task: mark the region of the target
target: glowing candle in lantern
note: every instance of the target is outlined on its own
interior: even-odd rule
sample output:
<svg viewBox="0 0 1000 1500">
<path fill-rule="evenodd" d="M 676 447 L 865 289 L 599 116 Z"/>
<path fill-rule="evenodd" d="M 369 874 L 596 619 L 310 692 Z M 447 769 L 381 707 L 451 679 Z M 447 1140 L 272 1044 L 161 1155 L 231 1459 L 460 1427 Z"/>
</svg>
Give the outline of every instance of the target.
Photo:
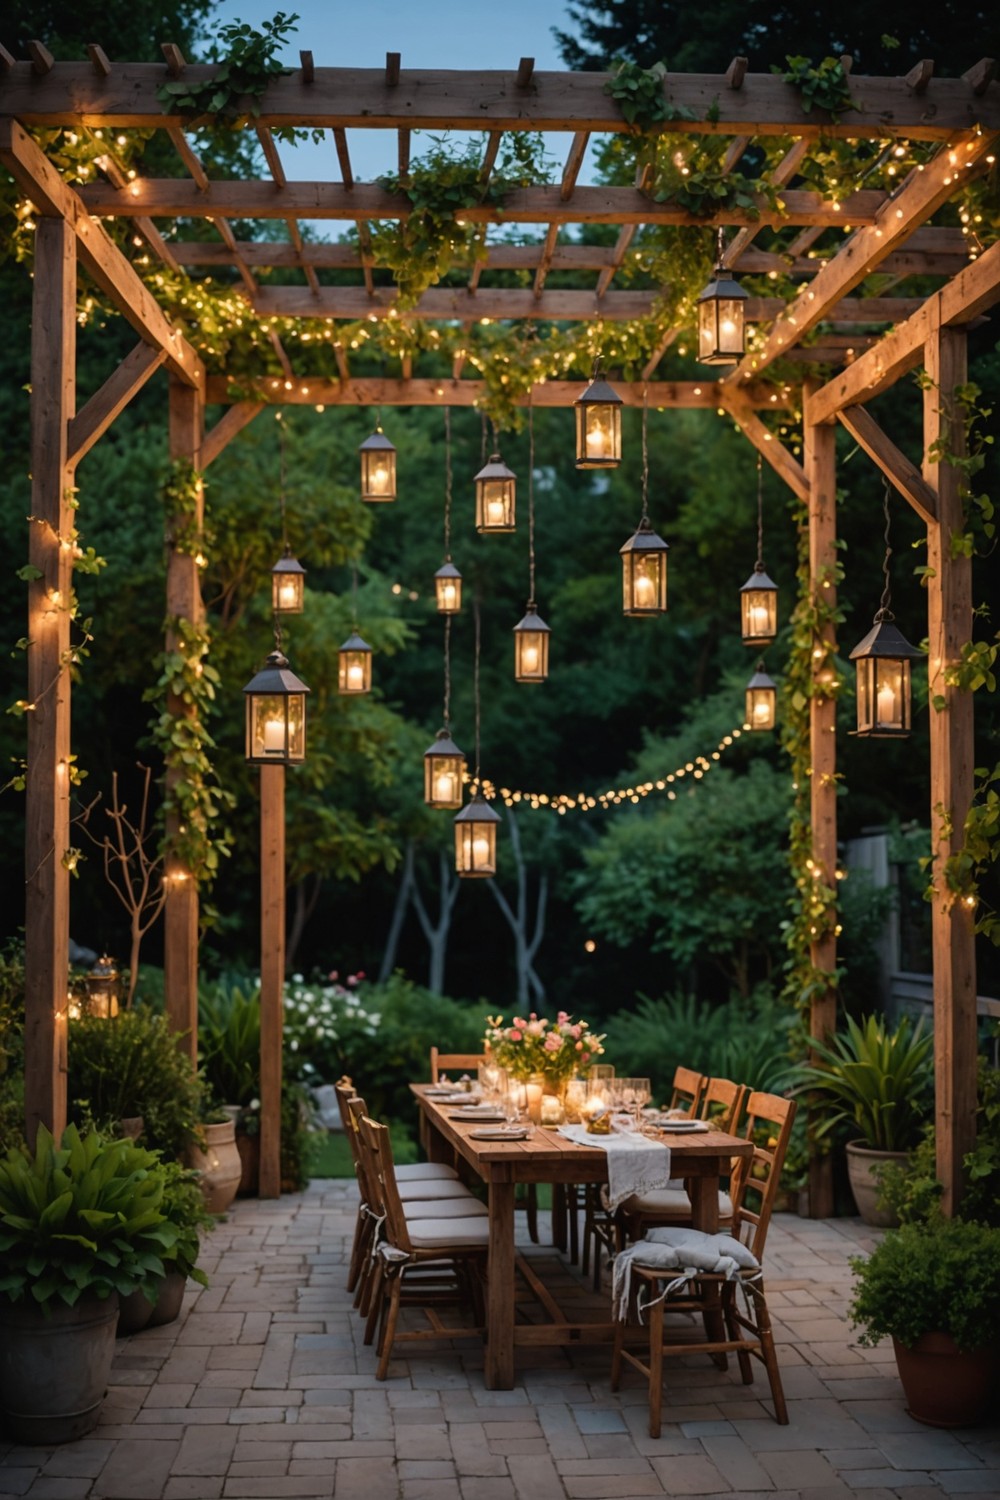
<svg viewBox="0 0 1000 1500">
<path fill-rule="evenodd" d="M 284 720 L 279 718 L 270 718 L 265 720 L 263 730 L 263 745 L 265 752 L 275 753 L 281 751 L 284 747 L 284 735 L 285 729 Z"/>
</svg>

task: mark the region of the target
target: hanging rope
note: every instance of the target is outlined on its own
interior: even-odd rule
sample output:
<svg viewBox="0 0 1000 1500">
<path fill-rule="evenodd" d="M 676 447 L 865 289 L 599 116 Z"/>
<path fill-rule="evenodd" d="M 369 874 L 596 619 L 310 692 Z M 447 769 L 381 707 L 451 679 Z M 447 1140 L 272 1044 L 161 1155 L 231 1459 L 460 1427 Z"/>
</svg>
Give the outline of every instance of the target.
<svg viewBox="0 0 1000 1500">
<path fill-rule="evenodd" d="M 648 445 L 647 438 L 648 416 L 648 387 L 644 382 L 643 389 L 642 439 L 642 511 L 640 523 L 640 527 L 649 528 L 648 501 Z"/>
<path fill-rule="evenodd" d="M 481 763 L 480 746 L 480 675 L 481 629 L 480 603 L 478 593 L 474 599 L 475 645 L 474 664 L 474 706 L 475 728 L 475 775 L 473 781 L 473 793 L 480 792 L 480 767 Z"/>
<path fill-rule="evenodd" d="M 356 562 L 352 562 L 352 601 L 353 631 L 357 634 L 358 624 L 357 598 L 358 584 L 358 570 Z"/>
<path fill-rule="evenodd" d="M 764 572 L 763 555 L 763 530 L 762 507 L 762 454 L 758 451 L 756 456 L 757 476 L 757 558 L 755 572 L 760 573 Z"/>
<path fill-rule="evenodd" d="M 452 618 L 450 614 L 445 617 L 444 638 L 444 691 L 443 722 L 446 733 L 450 736 L 450 695 L 451 691 L 450 668 L 450 641 Z"/>
<path fill-rule="evenodd" d="M 445 459 L 446 481 L 444 523 L 445 555 L 446 562 L 451 562 L 450 543 L 452 490 L 451 431 L 450 407 L 446 406 L 444 410 L 445 436 Z"/>
<path fill-rule="evenodd" d="M 481 467 L 485 466 L 488 455 L 487 439 L 488 435 L 487 418 L 485 411 L 481 411 Z"/>
<path fill-rule="evenodd" d="M 286 515 L 286 430 L 282 412 L 278 412 L 275 417 L 279 425 L 279 494 L 282 540 L 283 551 L 288 552 L 288 543 Z"/>
<path fill-rule="evenodd" d="M 529 467 L 528 486 L 529 534 L 529 600 L 527 608 L 529 612 L 535 612 L 535 558 L 533 480 L 534 472 L 534 446 L 532 394 L 529 390 L 528 399 Z"/>
<path fill-rule="evenodd" d="M 890 621 L 895 618 L 891 610 L 890 573 L 890 559 L 892 555 L 892 549 L 890 545 L 890 513 L 889 509 L 890 489 L 888 478 L 883 478 L 883 508 L 885 523 L 884 537 L 885 545 L 885 553 L 883 563 L 884 586 L 879 609 L 875 616 L 875 622 Z"/>
</svg>

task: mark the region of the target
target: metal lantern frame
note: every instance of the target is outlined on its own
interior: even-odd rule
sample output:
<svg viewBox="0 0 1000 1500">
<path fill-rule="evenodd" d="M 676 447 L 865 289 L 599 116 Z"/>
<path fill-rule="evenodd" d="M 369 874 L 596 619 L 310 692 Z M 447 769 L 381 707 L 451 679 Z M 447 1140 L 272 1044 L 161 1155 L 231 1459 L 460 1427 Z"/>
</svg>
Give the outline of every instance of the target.
<svg viewBox="0 0 1000 1500">
<path fill-rule="evenodd" d="M 456 870 L 459 875 L 466 878 L 488 878 L 496 875 L 496 833 L 502 818 L 478 790 L 470 801 L 454 818 Z"/>
<path fill-rule="evenodd" d="M 717 243 L 717 261 L 712 278 L 699 295 L 697 302 L 698 324 L 698 362 L 707 365 L 725 365 L 739 363 L 746 351 L 746 302 L 749 295 L 724 264 L 724 236 L 720 226 Z"/>
<path fill-rule="evenodd" d="M 514 532 L 516 528 L 516 476 L 502 460 L 499 453 L 495 451 L 475 477 L 475 529 L 482 534 L 501 534 Z"/>
<path fill-rule="evenodd" d="M 435 596 L 437 612 L 443 615 L 455 615 L 461 612 L 462 602 L 462 576 L 459 570 L 451 561 L 447 561 L 435 572 Z"/>
<path fill-rule="evenodd" d="M 263 667 L 243 689 L 246 699 L 246 727 L 245 758 L 248 764 L 302 764 L 306 757 L 306 697 L 311 689 L 290 669 L 287 659 L 277 647 L 268 656 Z"/>
<path fill-rule="evenodd" d="M 306 571 L 286 544 L 282 557 L 276 562 L 271 571 L 272 583 L 272 610 L 274 614 L 301 614 L 304 610 L 304 583 Z"/>
<path fill-rule="evenodd" d="M 361 458 L 361 499 L 368 503 L 393 502 L 397 497 L 397 471 L 396 467 L 397 449 L 385 435 L 379 422 L 370 437 L 361 443 L 358 450 Z"/>
<path fill-rule="evenodd" d="M 653 530 L 648 517 L 643 517 L 635 533 L 620 549 L 622 560 L 623 612 L 626 616 L 642 617 L 663 614 L 667 608 L 667 554 L 670 546 Z"/>
<path fill-rule="evenodd" d="M 745 727 L 754 732 L 769 732 L 775 730 L 777 719 L 777 684 L 763 669 L 763 662 L 758 662 L 756 671 L 747 684 L 745 692 Z"/>
<path fill-rule="evenodd" d="M 747 647 L 760 649 L 773 643 L 777 633 L 777 586 L 759 564 L 740 591 L 741 621 L 741 639 Z"/>
<path fill-rule="evenodd" d="M 341 696 L 358 696 L 370 693 L 372 686 L 372 649 L 355 630 L 342 644 L 338 651 L 338 691 Z"/>
<path fill-rule="evenodd" d="M 530 601 L 524 617 L 513 629 L 515 648 L 515 681 L 523 683 L 537 683 L 547 681 L 549 669 L 549 642 L 551 634 L 550 628 L 536 611 L 534 601 Z"/>
<path fill-rule="evenodd" d="M 87 1015 L 105 1019 L 113 1019 L 119 1012 L 121 974 L 114 960 L 109 955 L 105 954 L 97 958 L 84 980 L 86 995 L 84 1003 Z"/>
<path fill-rule="evenodd" d="M 577 469 L 605 469 L 619 467 L 622 452 L 621 423 L 622 399 L 604 377 L 599 365 L 595 365 L 594 373 L 589 385 L 574 402 L 576 425 L 576 452 L 575 465 Z"/>
<path fill-rule="evenodd" d="M 451 737 L 449 730 L 443 726 L 433 744 L 424 752 L 424 801 L 428 807 L 445 810 L 453 810 L 462 808 L 463 788 L 466 763 L 464 754 Z"/>
<path fill-rule="evenodd" d="M 922 652 L 909 643 L 895 624 L 891 612 L 879 610 L 871 629 L 851 652 L 849 657 L 856 663 L 857 726 L 854 732 L 858 737 L 877 738 L 903 738 L 910 734 L 912 726 L 911 661 L 922 657 Z"/>
</svg>

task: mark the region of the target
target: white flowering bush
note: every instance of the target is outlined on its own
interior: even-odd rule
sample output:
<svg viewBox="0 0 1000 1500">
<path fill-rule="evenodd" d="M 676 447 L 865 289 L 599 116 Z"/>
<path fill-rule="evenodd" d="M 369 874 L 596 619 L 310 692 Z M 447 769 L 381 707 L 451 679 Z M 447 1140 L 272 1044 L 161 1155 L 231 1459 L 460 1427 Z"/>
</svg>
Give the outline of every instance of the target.
<svg viewBox="0 0 1000 1500">
<path fill-rule="evenodd" d="M 363 1068 L 363 1061 L 378 1033 L 382 1017 L 376 1002 L 370 1004 L 365 995 L 363 971 L 348 975 L 342 984 L 336 970 L 323 979 L 306 980 L 302 974 L 294 974 L 284 985 L 284 1037 L 285 1059 L 288 1069 L 305 1082 L 333 1082 L 344 1073 Z"/>
</svg>

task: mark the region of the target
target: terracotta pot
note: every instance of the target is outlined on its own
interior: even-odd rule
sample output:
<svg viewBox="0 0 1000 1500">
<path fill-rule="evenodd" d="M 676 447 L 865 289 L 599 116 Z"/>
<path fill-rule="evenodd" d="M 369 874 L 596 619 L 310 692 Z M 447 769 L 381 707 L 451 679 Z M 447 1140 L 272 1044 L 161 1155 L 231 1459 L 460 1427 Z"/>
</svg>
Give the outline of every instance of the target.
<svg viewBox="0 0 1000 1500">
<path fill-rule="evenodd" d="M 898 1217 L 877 1205 L 879 1188 L 874 1175 L 874 1169 L 887 1162 L 906 1163 L 911 1155 L 907 1152 L 890 1152 L 870 1149 L 858 1140 L 846 1144 L 846 1152 L 848 1176 L 859 1214 L 865 1223 L 877 1227 L 896 1227 L 899 1223 Z"/>
<path fill-rule="evenodd" d="M 238 1196 L 255 1196 L 259 1189 L 260 1141 L 259 1134 L 253 1135 L 237 1132 L 235 1139 L 241 1162 L 242 1171 L 237 1191 Z"/>
<path fill-rule="evenodd" d="M 190 1146 L 187 1153 L 187 1165 L 201 1173 L 200 1184 L 208 1212 L 215 1214 L 225 1213 L 235 1197 L 242 1173 L 242 1167 L 235 1139 L 235 1127 L 232 1119 L 225 1122 L 202 1125 L 202 1131 L 205 1141 L 205 1150 Z"/>
<path fill-rule="evenodd" d="M 92 1294 L 84 1294 L 73 1308 L 57 1303 L 47 1317 L 33 1300 L 12 1304 L 0 1296 L 0 1409 L 6 1426 L 20 1443 L 51 1444 L 72 1441 L 91 1431 L 96 1424 L 110 1375 L 118 1314 L 117 1293 L 102 1301 Z"/>
<path fill-rule="evenodd" d="M 152 1308 L 148 1326 L 153 1327 L 167 1324 L 175 1320 L 180 1313 L 187 1278 L 181 1271 L 171 1270 L 163 1279 L 156 1303 Z"/>
<path fill-rule="evenodd" d="M 997 1352 L 989 1347 L 964 1353 L 958 1350 L 950 1334 L 943 1332 L 926 1333 L 910 1349 L 892 1340 L 909 1415 L 920 1422 L 937 1427 L 974 1426 L 996 1415 L 998 1373 L 1000 1368 Z"/>
</svg>

